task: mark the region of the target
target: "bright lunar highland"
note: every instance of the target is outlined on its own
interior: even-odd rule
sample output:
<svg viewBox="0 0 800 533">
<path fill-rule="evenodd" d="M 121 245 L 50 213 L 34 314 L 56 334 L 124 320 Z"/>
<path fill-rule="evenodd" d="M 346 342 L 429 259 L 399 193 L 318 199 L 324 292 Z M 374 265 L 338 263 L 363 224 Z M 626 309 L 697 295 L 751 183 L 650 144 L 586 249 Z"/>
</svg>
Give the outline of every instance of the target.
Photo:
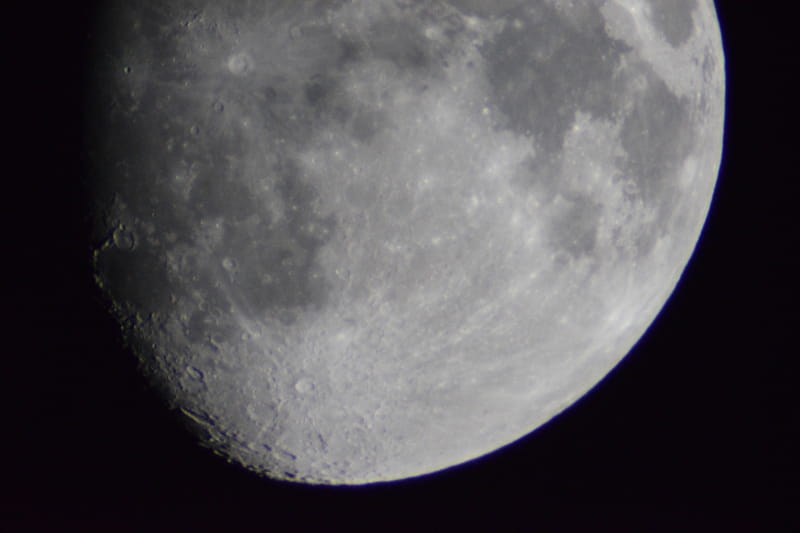
<svg viewBox="0 0 800 533">
<path fill-rule="evenodd" d="M 97 280 L 148 378 L 196 432 L 201 443 L 232 461 L 269 477 L 306 483 L 356 484 L 405 478 L 440 470 L 488 453 L 536 429 L 584 395 L 623 358 L 648 327 L 673 290 L 694 249 L 710 205 L 721 158 L 724 111 L 724 57 L 713 0 L 147 0 L 106 2 L 97 18 L 86 139 L 96 231 L 92 258 Z"/>
</svg>

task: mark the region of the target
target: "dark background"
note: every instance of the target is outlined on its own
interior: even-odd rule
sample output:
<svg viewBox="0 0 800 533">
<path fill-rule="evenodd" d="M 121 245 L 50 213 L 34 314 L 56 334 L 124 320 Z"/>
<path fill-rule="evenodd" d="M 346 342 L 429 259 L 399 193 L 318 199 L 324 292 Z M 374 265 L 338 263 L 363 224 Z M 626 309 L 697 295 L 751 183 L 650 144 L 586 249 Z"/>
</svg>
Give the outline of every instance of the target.
<svg viewBox="0 0 800 533">
<path fill-rule="evenodd" d="M 712 209 L 692 263 L 659 318 L 625 361 L 583 400 L 532 435 L 480 460 L 423 478 L 363 488 L 313 488 L 262 481 L 196 446 L 139 378 L 133 358 L 122 347 L 114 323 L 104 313 L 89 276 L 85 198 L 80 188 L 80 107 L 85 48 L 95 2 L 70 3 L 5 18 L 12 44 L 8 48 L 6 134 L 10 134 L 5 192 L 7 285 L 2 377 L 3 412 L 0 416 L 0 531 L 133 531 L 216 530 L 227 523 L 262 531 L 319 530 L 756 531 L 787 531 L 797 527 L 799 416 L 796 375 L 798 350 L 793 329 L 798 323 L 798 224 L 794 216 L 799 190 L 795 165 L 797 120 L 795 27 L 787 13 L 738 0 L 719 0 L 718 4 L 727 55 L 729 90 L 724 162 Z"/>
</svg>

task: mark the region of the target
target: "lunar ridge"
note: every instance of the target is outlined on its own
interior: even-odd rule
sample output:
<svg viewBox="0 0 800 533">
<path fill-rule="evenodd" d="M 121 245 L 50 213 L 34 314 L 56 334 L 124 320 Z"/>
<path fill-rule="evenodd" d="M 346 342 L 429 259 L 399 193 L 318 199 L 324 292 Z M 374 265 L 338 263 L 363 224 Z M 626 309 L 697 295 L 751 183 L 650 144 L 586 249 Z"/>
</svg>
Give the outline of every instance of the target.
<svg viewBox="0 0 800 533">
<path fill-rule="evenodd" d="M 269 477 L 306 483 L 357 484 L 419 476 L 476 458 L 533 431 L 588 392 L 635 344 L 669 297 L 694 249 L 709 207 L 720 162 L 724 111 L 724 59 L 712 0 L 609 0 L 605 2 L 547 0 L 453 1 L 374 0 L 226 2 L 154 1 L 110 2 L 97 24 L 106 53 L 96 55 L 87 142 L 96 207 L 93 261 L 98 282 L 146 374 L 195 431 L 201 443 L 227 459 Z"/>
</svg>

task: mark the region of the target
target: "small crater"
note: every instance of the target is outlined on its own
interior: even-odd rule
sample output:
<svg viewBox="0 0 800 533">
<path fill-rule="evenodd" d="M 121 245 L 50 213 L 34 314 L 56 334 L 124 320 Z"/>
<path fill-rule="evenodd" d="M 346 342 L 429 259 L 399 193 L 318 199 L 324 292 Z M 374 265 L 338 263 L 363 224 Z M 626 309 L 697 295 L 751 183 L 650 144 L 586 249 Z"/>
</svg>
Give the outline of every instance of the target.
<svg viewBox="0 0 800 533">
<path fill-rule="evenodd" d="M 125 226 L 121 225 L 114 230 L 112 237 L 113 242 L 116 247 L 121 250 L 129 251 L 135 249 L 135 239 L 133 233 L 128 230 Z"/>
<path fill-rule="evenodd" d="M 227 62 L 227 66 L 230 72 L 236 75 L 246 75 L 253 69 L 253 60 L 247 53 L 240 53 L 239 54 L 235 54 L 230 57 Z"/>
<path fill-rule="evenodd" d="M 314 383 L 308 378 L 301 378 L 295 385 L 296 391 L 302 394 L 306 394 L 312 392 L 315 388 Z"/>
<path fill-rule="evenodd" d="M 220 101 L 215 101 L 212 107 L 214 111 L 219 113 L 223 112 L 225 108 L 224 104 Z"/>
<path fill-rule="evenodd" d="M 191 135 L 196 136 L 199 134 L 200 130 L 198 126 L 197 125 L 193 125 L 190 129 L 190 131 Z"/>
<path fill-rule="evenodd" d="M 130 74 L 132 71 L 131 67 L 130 66 L 126 66 L 123 68 L 123 72 L 126 74 Z"/>
<path fill-rule="evenodd" d="M 222 265 L 224 269 L 230 272 L 236 271 L 237 267 L 237 263 L 234 259 L 227 257 L 222 260 Z"/>
<path fill-rule="evenodd" d="M 297 40 L 301 38 L 303 33 L 302 28 L 300 24 L 297 24 L 291 27 L 290 27 L 288 31 L 289 35 L 292 40 Z"/>
<path fill-rule="evenodd" d="M 204 373 L 195 367 L 189 366 L 191 367 L 187 367 L 186 372 L 190 379 L 197 381 L 202 381 L 204 378 Z"/>
</svg>

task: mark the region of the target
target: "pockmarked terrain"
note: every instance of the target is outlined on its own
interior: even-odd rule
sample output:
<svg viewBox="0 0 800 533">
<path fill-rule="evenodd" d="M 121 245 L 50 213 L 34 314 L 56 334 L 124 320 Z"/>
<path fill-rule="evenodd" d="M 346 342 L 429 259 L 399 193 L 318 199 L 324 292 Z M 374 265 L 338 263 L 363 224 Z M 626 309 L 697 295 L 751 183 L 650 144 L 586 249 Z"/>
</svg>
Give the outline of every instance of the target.
<svg viewBox="0 0 800 533">
<path fill-rule="evenodd" d="M 439 470 L 485 454 L 536 429 L 582 396 L 619 362 L 647 328 L 673 290 L 693 250 L 708 211 L 720 163 L 724 110 L 724 59 L 712 0 L 503 1 L 323 0 L 222 1 L 109 1 L 96 25 L 102 47 L 95 53 L 87 145 L 96 210 L 94 261 L 97 279 L 148 377 L 195 428 L 202 443 L 229 459 L 267 476 L 310 483 L 355 484 L 404 478 Z"/>
</svg>

